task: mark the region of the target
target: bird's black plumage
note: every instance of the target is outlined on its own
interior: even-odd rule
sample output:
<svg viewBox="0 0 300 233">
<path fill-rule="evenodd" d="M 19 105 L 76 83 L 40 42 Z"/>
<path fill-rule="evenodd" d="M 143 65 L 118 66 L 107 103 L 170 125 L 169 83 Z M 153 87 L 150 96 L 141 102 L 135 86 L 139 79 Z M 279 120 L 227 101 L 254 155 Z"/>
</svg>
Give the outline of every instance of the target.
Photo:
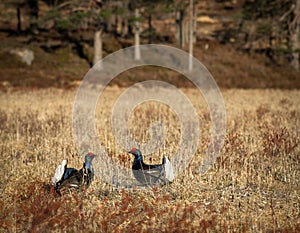
<svg viewBox="0 0 300 233">
<path fill-rule="evenodd" d="M 133 148 L 128 152 L 133 155 L 134 155 L 134 159 L 132 167 L 133 172 L 134 176 L 141 184 L 146 185 L 164 185 L 171 182 L 174 178 L 174 176 L 170 161 L 165 156 L 163 159 L 162 164 L 151 165 L 147 164 L 144 163 L 142 154 L 140 150 L 135 148 Z M 166 165 L 171 166 L 166 169 Z"/>
</svg>

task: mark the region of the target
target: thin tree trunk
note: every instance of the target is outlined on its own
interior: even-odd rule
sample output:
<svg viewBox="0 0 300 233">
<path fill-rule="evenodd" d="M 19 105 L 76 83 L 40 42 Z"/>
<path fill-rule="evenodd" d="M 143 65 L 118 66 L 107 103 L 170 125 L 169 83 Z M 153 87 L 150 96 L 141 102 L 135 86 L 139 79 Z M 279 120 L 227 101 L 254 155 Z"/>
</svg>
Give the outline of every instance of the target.
<svg viewBox="0 0 300 233">
<path fill-rule="evenodd" d="M 180 48 L 182 48 L 184 44 L 184 40 L 183 36 L 184 37 L 183 33 L 184 29 L 183 21 L 184 17 L 184 10 L 180 10 L 179 13 L 178 21 L 179 29 L 179 44 Z"/>
<path fill-rule="evenodd" d="M 17 6 L 17 33 L 19 34 L 21 31 L 22 30 L 21 25 L 21 11 L 20 6 Z"/>
<path fill-rule="evenodd" d="M 194 40 L 193 36 L 194 32 L 193 27 L 194 29 L 193 20 L 193 0 L 190 0 L 189 13 L 189 56 L 189 67 L 188 65 L 189 71 L 192 71 L 193 69 L 193 38 Z"/>
<path fill-rule="evenodd" d="M 139 10 L 137 9 L 135 9 L 135 19 L 136 17 L 135 26 L 134 43 L 135 44 L 134 57 L 135 60 L 140 60 L 141 58 L 140 49 L 139 44 L 140 46 L 140 31 L 139 14 Z"/>
<path fill-rule="evenodd" d="M 126 37 L 128 34 L 128 20 L 126 16 L 125 17 L 124 19 L 123 17 L 122 24 L 122 30 L 121 35 L 122 37 Z"/>
<path fill-rule="evenodd" d="M 152 42 L 152 35 L 153 31 L 152 22 L 152 15 L 153 14 L 149 13 L 148 18 L 148 30 L 149 28 L 148 43 L 151 44 Z"/>
<path fill-rule="evenodd" d="M 197 34 L 196 36 L 197 28 L 197 20 L 196 20 L 198 16 L 198 8 L 199 7 L 193 6 L 193 11 L 194 9 L 193 16 L 193 43 L 196 43 L 197 39 Z"/>
<path fill-rule="evenodd" d="M 102 30 L 97 30 L 94 35 L 94 52 L 93 65 L 97 64 L 96 63 L 102 59 Z M 99 68 L 102 68 L 102 63 L 100 66 L 99 64 Z"/>
<path fill-rule="evenodd" d="M 117 24 L 116 29 L 116 35 L 122 35 L 122 18 L 119 14 L 117 17 L 117 19 L 116 26 Z"/>
<path fill-rule="evenodd" d="M 122 20 L 122 25 L 121 25 L 122 27 L 121 32 L 122 30 L 121 35 L 122 37 L 126 37 L 127 36 L 129 31 L 128 16 L 128 11 L 129 5 L 128 0 L 124 0 L 123 3 L 124 15 L 123 13 Z"/>
<path fill-rule="evenodd" d="M 39 5 L 38 0 L 30 0 L 26 2 L 28 3 L 30 10 L 30 29 L 33 33 L 37 33 L 38 27 L 38 23 L 39 9 Z"/>
<path fill-rule="evenodd" d="M 298 71 L 299 71 L 299 58 L 300 40 L 300 0 L 296 0 L 296 5 L 294 11 L 294 21 L 292 22 L 290 36 L 291 44 L 293 52 L 292 53 L 292 59 L 291 64 L 294 69 Z"/>
<path fill-rule="evenodd" d="M 184 34 L 183 35 L 183 45 L 184 47 L 187 43 L 188 45 L 189 39 L 189 20 L 188 20 L 182 25 L 184 25 L 183 30 Z"/>
</svg>

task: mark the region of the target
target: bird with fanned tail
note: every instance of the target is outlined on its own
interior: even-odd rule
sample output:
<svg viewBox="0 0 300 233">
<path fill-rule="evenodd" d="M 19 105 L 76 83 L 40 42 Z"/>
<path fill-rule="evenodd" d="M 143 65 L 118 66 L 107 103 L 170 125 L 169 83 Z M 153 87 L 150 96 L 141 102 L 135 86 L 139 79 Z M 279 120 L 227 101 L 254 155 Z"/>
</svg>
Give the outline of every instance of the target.
<svg viewBox="0 0 300 233">
<path fill-rule="evenodd" d="M 147 164 L 144 163 L 142 154 L 140 150 L 136 148 L 132 148 L 129 152 L 130 154 L 134 155 L 134 159 L 132 167 L 133 174 L 134 176 L 141 184 L 146 185 L 154 186 L 155 185 L 164 185 L 170 183 L 174 180 L 174 174 L 172 166 L 168 158 L 164 156 L 162 162 L 162 164 L 151 165 Z"/>
<path fill-rule="evenodd" d="M 54 185 L 55 189 L 56 192 L 61 195 L 61 190 L 66 189 L 64 188 L 71 189 L 76 189 L 80 190 L 87 189 L 91 183 L 94 177 L 94 170 L 92 164 L 92 162 L 95 156 L 95 154 L 91 152 L 89 152 L 89 153 L 85 155 L 85 159 L 83 165 L 83 167 L 79 170 L 78 170 L 74 168 L 68 168 L 67 165 L 67 160 L 63 160 L 62 162 L 57 168 L 53 177 L 51 181 L 52 185 Z"/>
</svg>

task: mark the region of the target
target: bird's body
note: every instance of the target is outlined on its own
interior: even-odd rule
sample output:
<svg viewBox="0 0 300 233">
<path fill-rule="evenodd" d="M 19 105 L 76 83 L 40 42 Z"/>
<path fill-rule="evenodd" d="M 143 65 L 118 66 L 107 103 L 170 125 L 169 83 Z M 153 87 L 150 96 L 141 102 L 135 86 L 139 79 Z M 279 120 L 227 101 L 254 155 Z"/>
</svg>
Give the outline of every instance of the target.
<svg viewBox="0 0 300 233">
<path fill-rule="evenodd" d="M 151 165 L 147 164 L 144 163 L 142 155 L 139 149 L 133 148 L 129 153 L 133 154 L 135 156 L 132 168 L 134 176 L 141 184 L 146 185 L 164 185 L 173 181 L 174 177 L 173 169 L 172 168 L 171 164 L 168 158 L 166 157 L 163 158 L 162 164 Z"/>
<path fill-rule="evenodd" d="M 68 178 L 63 180 L 57 184 L 57 190 L 60 190 L 65 187 L 69 188 L 84 189 L 88 188 L 91 183 L 93 179 L 93 174 L 91 170 L 83 168 L 82 168 L 79 170 L 74 169 Z"/>
<path fill-rule="evenodd" d="M 64 164 L 64 171 L 62 176 L 61 173 L 61 169 L 59 169 L 55 170 L 60 172 L 58 174 L 57 171 L 53 177 L 57 177 L 56 178 L 52 178 L 52 182 L 61 176 L 61 179 L 54 184 L 55 186 L 56 191 L 60 194 L 62 189 L 84 189 L 88 188 L 92 181 L 94 177 L 94 171 L 92 165 L 92 161 L 95 156 L 96 155 L 90 152 L 85 156 L 85 161 L 82 168 L 78 170 L 74 168 L 67 168 L 67 164 L 63 162 L 60 166 Z"/>
<path fill-rule="evenodd" d="M 77 169 L 73 168 L 67 168 L 66 166 L 62 179 L 60 180 L 65 180 L 72 176 L 74 173 L 78 171 Z"/>
</svg>

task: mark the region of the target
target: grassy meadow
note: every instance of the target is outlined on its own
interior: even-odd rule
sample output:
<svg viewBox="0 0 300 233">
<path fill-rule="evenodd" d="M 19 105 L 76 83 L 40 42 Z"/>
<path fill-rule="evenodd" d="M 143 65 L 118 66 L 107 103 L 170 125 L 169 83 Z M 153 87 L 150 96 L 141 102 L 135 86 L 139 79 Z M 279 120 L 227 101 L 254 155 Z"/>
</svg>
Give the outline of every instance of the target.
<svg viewBox="0 0 300 233">
<path fill-rule="evenodd" d="M 29 90 L 9 90 L 0 92 L 0 147 L 1 153 L 0 188 L 1 192 L 0 205 L 0 232 L 164 232 L 300 232 L 300 127 L 300 90 L 252 89 L 221 89 L 227 112 L 227 130 L 225 142 L 220 156 L 208 172 L 200 175 L 198 170 L 210 139 L 210 120 L 208 108 L 200 93 L 194 88 L 180 88 L 193 103 L 198 114 L 201 131 L 197 151 L 191 163 L 184 173 L 177 177 L 172 184 L 160 188 L 148 189 L 119 190 L 102 181 L 98 176 L 89 189 L 80 193 L 66 193 L 59 198 L 45 188 L 56 168 L 63 158 L 67 158 L 71 167 L 81 168 L 82 162 L 82 155 L 78 153 L 72 134 L 72 108 L 77 89 L 63 89 L 50 88 Z M 160 162 L 163 154 L 171 156 L 178 148 L 180 137 L 180 126 L 176 114 L 166 105 L 151 101 L 137 106 L 130 119 L 129 125 L 136 140 L 144 142 L 150 138 L 147 129 L 150 123 L 157 120 L 162 121 L 168 128 L 166 140 L 157 153 L 145 156 L 146 162 Z M 130 167 L 133 159 L 127 152 L 129 148 L 121 148 L 117 143 L 111 130 L 111 111 L 117 98 L 126 89 L 110 85 L 98 102 L 96 119 L 99 142 L 103 145 L 114 160 L 126 167 Z"/>
</svg>

